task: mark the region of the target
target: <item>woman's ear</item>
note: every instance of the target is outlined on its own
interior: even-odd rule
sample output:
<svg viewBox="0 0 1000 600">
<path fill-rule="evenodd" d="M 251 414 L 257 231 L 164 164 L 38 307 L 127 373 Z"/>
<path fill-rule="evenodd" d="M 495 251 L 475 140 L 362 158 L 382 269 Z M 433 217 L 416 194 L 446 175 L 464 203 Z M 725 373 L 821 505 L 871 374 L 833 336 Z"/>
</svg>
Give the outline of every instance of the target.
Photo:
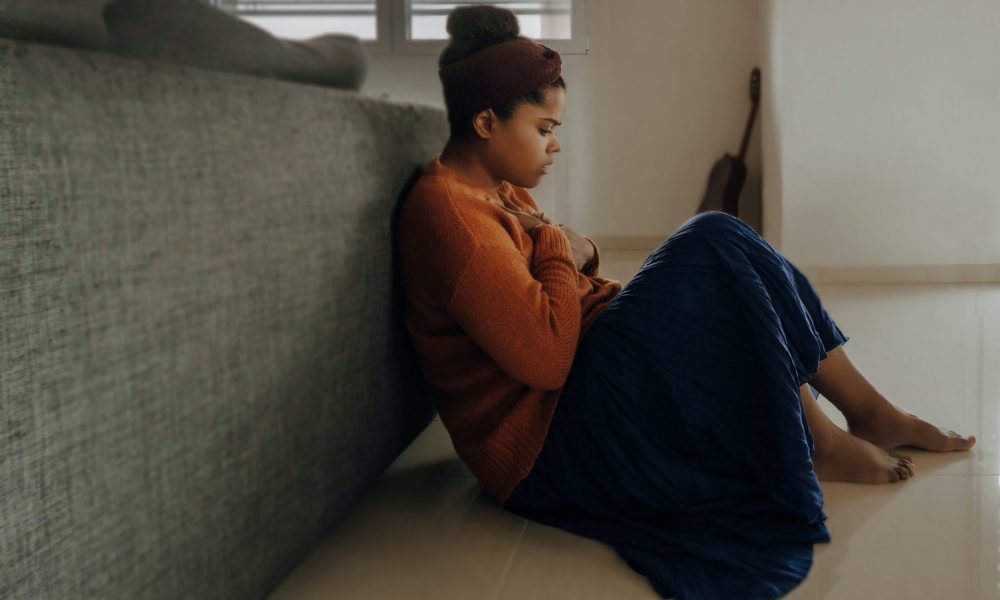
<svg viewBox="0 0 1000 600">
<path fill-rule="evenodd" d="M 474 116 L 473 127 L 477 134 L 484 139 L 489 139 L 492 135 L 493 129 L 496 122 L 496 115 L 492 109 L 488 108 L 478 113 Z"/>
</svg>

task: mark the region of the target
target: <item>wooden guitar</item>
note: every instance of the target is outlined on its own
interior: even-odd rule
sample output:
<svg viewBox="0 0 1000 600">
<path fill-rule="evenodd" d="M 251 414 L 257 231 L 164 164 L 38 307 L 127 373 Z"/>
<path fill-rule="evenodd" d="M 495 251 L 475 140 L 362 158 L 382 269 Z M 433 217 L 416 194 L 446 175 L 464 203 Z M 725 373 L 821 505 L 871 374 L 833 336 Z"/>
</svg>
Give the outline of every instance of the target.
<svg viewBox="0 0 1000 600">
<path fill-rule="evenodd" d="M 709 177 L 705 194 L 698 209 L 698 213 L 712 210 L 723 211 L 739 218 L 739 204 L 746 178 L 747 168 L 744 162 L 760 99 L 760 68 L 754 68 L 751 74 L 750 93 L 752 104 L 751 111 L 743 135 L 738 155 L 734 156 L 727 153 L 714 164 Z"/>
</svg>

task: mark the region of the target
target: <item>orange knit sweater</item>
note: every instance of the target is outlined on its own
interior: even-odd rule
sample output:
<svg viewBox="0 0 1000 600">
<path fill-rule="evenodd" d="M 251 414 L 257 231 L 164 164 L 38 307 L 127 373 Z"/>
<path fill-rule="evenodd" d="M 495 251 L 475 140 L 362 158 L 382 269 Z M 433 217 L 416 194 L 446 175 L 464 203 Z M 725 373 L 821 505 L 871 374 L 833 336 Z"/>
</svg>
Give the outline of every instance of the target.
<svg viewBox="0 0 1000 600">
<path fill-rule="evenodd" d="M 620 281 L 599 277 L 599 252 L 581 273 L 574 264 L 570 242 L 558 225 L 543 223 L 526 233 L 515 216 L 502 209 L 501 193 L 528 212 L 539 210 L 527 190 L 504 181 L 497 192 L 473 184 L 441 162 L 439 153 L 426 167 L 400 208 L 397 232 L 399 259 L 405 298 L 404 321 L 418 353 L 423 375 L 431 385 L 437 410 L 458 455 L 488 491 L 503 504 L 518 482 L 528 475 L 545 441 L 554 410 L 572 365 L 580 338 L 597 316 L 623 288 Z"/>
</svg>

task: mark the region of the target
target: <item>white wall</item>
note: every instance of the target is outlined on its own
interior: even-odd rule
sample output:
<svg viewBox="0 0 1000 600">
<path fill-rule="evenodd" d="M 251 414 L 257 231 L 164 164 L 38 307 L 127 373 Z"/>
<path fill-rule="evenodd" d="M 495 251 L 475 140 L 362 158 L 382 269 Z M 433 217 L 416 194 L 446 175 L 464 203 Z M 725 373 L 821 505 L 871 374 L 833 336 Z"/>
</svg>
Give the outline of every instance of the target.
<svg viewBox="0 0 1000 600">
<path fill-rule="evenodd" d="M 552 217 L 611 244 L 654 245 L 696 213 L 712 163 L 725 152 L 736 154 L 750 109 L 749 77 L 761 54 L 759 1 L 755 0 L 587 0 L 586 10 L 591 52 L 586 55 L 563 55 L 568 102 L 559 136 L 562 146 L 552 171 L 532 193 L 543 210 Z M 444 107 L 435 56 L 405 58 L 371 57 L 369 76 L 361 93 Z M 759 229 L 760 126 L 753 131 L 748 158 L 749 173 L 745 195 L 747 222 Z"/>
<path fill-rule="evenodd" d="M 778 251 L 783 251 L 782 188 L 783 175 L 780 151 L 781 128 L 779 92 L 782 86 L 780 15 L 776 2 L 772 0 L 762 0 L 759 10 L 760 46 L 759 50 L 762 73 L 760 107 L 761 172 L 762 219 L 763 225 L 762 234 Z"/>
<path fill-rule="evenodd" d="M 834 3 L 817 0 L 585 0 L 591 53 L 563 56 L 569 98 L 555 168 L 532 193 L 545 212 L 595 238 L 606 247 L 650 248 L 695 213 L 712 163 L 725 152 L 736 153 L 749 110 L 748 77 L 754 65 L 762 68 L 762 103 L 750 148 L 742 217 L 815 279 L 895 278 L 925 280 L 934 271 L 946 280 L 1000 281 L 1000 150 L 1000 4 L 994 0 L 843 0 Z M 444 107 L 435 57 L 372 57 L 364 94 Z"/>
<path fill-rule="evenodd" d="M 1000 233 L 1000 4 L 994 0 L 881 0 L 877 1 L 763 0 L 763 59 L 773 74 L 770 91 L 774 104 L 765 110 L 764 131 L 766 215 L 772 209 L 781 213 L 769 223 L 779 222 L 782 252 L 797 262 L 815 267 L 900 265 L 919 266 L 958 265 L 988 266 L 992 277 L 999 273 Z"/>
</svg>

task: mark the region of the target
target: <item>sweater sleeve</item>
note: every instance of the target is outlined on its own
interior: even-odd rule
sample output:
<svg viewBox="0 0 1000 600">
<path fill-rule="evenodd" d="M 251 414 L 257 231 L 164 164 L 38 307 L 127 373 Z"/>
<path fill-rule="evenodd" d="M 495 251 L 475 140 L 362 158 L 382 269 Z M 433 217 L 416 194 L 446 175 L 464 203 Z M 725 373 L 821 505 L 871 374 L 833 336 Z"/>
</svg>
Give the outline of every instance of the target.
<svg viewBox="0 0 1000 600">
<path fill-rule="evenodd" d="M 529 232 L 534 242 L 534 251 L 530 265 L 516 247 L 484 244 L 477 247 L 458 281 L 447 310 L 467 334 L 513 378 L 531 387 L 550 390 L 560 388 L 565 384 L 575 356 L 581 328 L 581 306 L 579 297 L 577 271 L 569 241 L 556 224 L 539 224 Z"/>
</svg>

